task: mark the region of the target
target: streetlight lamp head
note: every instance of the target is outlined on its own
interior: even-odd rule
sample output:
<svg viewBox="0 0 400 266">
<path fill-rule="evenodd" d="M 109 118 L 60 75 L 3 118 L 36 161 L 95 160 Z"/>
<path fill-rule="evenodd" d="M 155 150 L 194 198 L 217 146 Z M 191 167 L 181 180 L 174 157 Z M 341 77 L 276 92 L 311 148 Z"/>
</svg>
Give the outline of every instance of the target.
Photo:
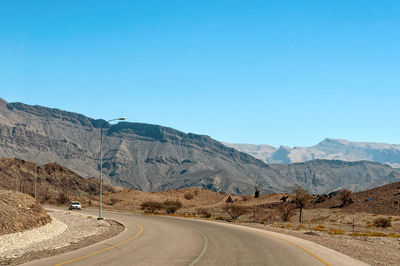
<svg viewBox="0 0 400 266">
<path fill-rule="evenodd" d="M 126 120 L 126 118 L 124 117 L 120 117 L 122 118 L 118 118 L 118 120 Z"/>
</svg>

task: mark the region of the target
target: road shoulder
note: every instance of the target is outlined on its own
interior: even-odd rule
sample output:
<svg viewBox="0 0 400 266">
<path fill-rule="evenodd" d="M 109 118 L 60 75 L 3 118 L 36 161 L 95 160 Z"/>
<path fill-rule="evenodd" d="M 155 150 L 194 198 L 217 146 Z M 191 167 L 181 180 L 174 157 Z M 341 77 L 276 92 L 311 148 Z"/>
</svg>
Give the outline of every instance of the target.
<svg viewBox="0 0 400 266">
<path fill-rule="evenodd" d="M 0 265 L 16 265 L 43 258 L 48 257 L 78 249 L 91 245 L 110 238 L 121 233 L 124 229 L 124 225 L 112 220 L 103 220 L 99 221 L 89 215 L 76 211 L 72 211 L 56 209 L 51 209 L 47 211 L 54 221 L 49 225 L 24 232 L 17 235 L 6 237 L 13 238 L 12 244 L 7 244 L 7 251 L 1 252 Z M 54 232 L 52 229 L 56 229 Z"/>
</svg>

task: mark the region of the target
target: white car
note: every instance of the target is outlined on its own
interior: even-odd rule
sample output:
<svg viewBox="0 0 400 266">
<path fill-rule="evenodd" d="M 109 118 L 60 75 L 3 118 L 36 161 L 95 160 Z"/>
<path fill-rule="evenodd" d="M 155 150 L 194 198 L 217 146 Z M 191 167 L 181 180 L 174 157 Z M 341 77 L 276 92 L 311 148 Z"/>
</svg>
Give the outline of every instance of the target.
<svg viewBox="0 0 400 266">
<path fill-rule="evenodd" d="M 73 202 L 70 202 L 69 210 L 78 209 L 76 210 L 81 210 L 81 205 L 80 203 L 76 201 L 71 201 Z"/>
</svg>

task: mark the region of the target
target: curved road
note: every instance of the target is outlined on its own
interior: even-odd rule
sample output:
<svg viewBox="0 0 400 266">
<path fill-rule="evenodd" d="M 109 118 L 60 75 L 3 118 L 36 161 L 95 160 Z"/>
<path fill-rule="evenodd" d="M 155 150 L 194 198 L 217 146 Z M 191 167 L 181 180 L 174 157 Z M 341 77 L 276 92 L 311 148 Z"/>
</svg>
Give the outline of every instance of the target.
<svg viewBox="0 0 400 266">
<path fill-rule="evenodd" d="M 78 250 L 28 263 L 27 265 L 173 265 L 306 265 L 366 265 L 358 261 L 342 254 L 308 241 L 263 230 L 227 224 L 159 216 L 136 215 L 104 212 L 104 217 L 118 221 L 126 226 L 126 230 L 112 238 Z M 92 215 L 97 212 L 86 210 L 85 212 Z"/>
</svg>

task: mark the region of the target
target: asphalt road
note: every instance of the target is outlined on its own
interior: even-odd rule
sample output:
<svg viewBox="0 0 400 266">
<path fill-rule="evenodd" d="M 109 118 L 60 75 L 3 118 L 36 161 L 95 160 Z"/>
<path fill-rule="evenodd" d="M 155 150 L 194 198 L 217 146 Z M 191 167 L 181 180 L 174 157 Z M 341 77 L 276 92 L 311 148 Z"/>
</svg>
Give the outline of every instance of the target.
<svg viewBox="0 0 400 266">
<path fill-rule="evenodd" d="M 157 216 L 121 214 L 104 212 L 104 217 L 119 221 L 126 226 L 126 230 L 112 238 L 85 248 L 26 264 L 29 265 L 164 265 L 277 265 L 365 265 L 360 262 L 337 252 L 307 241 L 288 236 L 262 230 L 221 223 Z M 94 211 L 82 211 L 94 215 Z"/>
</svg>

